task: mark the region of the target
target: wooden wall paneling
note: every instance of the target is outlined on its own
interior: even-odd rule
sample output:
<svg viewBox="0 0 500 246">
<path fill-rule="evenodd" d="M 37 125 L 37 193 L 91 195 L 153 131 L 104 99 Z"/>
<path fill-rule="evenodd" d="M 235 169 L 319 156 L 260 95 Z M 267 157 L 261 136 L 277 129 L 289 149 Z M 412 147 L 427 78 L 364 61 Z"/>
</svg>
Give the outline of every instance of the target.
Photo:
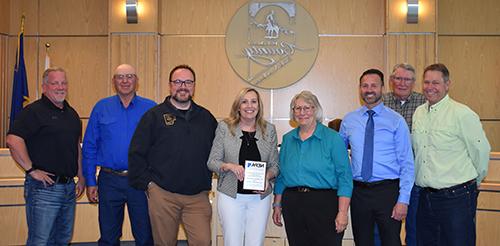
<svg viewBox="0 0 500 246">
<path fill-rule="evenodd" d="M 485 132 L 489 142 L 491 146 L 492 151 L 500 152 L 500 122 L 498 118 L 497 121 L 482 121 L 483 128 Z"/>
<path fill-rule="evenodd" d="M 105 96 L 109 95 L 110 80 L 108 74 L 108 37 L 45 37 L 40 39 L 40 48 L 43 52 L 40 56 L 40 71 L 43 71 L 44 65 L 42 61 L 44 58 L 45 43 L 51 43 L 50 53 L 51 59 L 51 66 L 58 66 L 63 67 L 66 71 L 69 84 L 69 92 L 67 99 L 81 117 L 89 117 L 92 108 L 97 101 Z M 43 72 L 40 72 L 40 78 Z"/>
<path fill-rule="evenodd" d="M 40 19 L 40 28 L 39 33 L 42 35 L 106 35 L 108 30 L 108 2 L 100 0 L 52 0 L 48 1 L 39 1 L 40 7 L 39 13 Z"/>
<path fill-rule="evenodd" d="M 23 170 L 19 167 L 11 157 L 9 150 L 9 149 L 5 148 L 1 148 L 3 149 L 0 149 L 0 180 L 2 183 L 5 179 L 9 179 L 24 178 L 25 174 Z"/>
<path fill-rule="evenodd" d="M 407 24 L 406 20 L 407 16 L 407 0 L 387 0 L 387 32 L 395 32 L 399 33 L 404 32 L 416 33 L 425 32 L 436 32 L 436 0 L 419 0 L 419 5 L 418 24 Z"/>
<path fill-rule="evenodd" d="M 358 0 L 354 1 L 334 0 L 321 1 L 313 0 L 299 0 L 298 2 L 304 7 L 315 20 L 318 30 L 320 34 L 355 34 L 359 35 L 374 34 L 380 35 L 384 33 L 385 0 Z"/>
<path fill-rule="evenodd" d="M 3 0 L 6 1 L 10 1 L 10 34 L 14 35 L 18 34 L 20 30 L 21 17 L 24 13 L 25 17 L 25 35 L 34 35 L 38 34 L 38 19 L 39 13 L 38 4 L 39 0 Z"/>
<path fill-rule="evenodd" d="M 319 54 L 314 65 L 307 75 L 294 85 L 274 91 L 274 106 L 275 117 L 282 118 L 289 118 L 289 107 L 292 97 L 303 90 L 309 90 L 317 96 L 323 108 L 324 116 L 330 119 L 339 118 L 343 118 L 345 114 L 360 106 L 360 100 L 358 91 L 359 85 L 359 77 L 367 68 L 376 68 L 384 70 L 384 38 L 380 36 L 373 37 L 321 37 Z"/>
<path fill-rule="evenodd" d="M 197 79 L 196 84 L 195 101 L 210 110 L 214 116 L 220 119 L 228 116 L 231 105 L 237 93 L 244 87 L 250 86 L 235 74 L 227 59 L 224 44 L 224 38 L 220 37 L 193 37 L 171 36 L 161 36 L 161 61 L 160 84 L 161 102 L 169 93 L 169 81 L 168 81 L 170 70 L 177 65 L 182 64 L 188 64 L 195 70 Z M 264 107 L 264 116 L 267 120 L 269 117 L 270 94 L 269 90 L 258 89 L 263 101 Z"/>
<path fill-rule="evenodd" d="M 423 35 L 401 34 L 389 34 L 387 37 L 387 59 L 388 65 L 385 73 L 387 82 L 394 66 L 399 63 L 408 63 L 415 67 L 416 71 L 416 80 L 415 91 L 421 92 L 422 78 L 423 71 L 425 67 L 435 62 L 436 60 L 436 53 L 435 44 L 436 40 L 434 34 Z M 386 90 L 390 89 L 387 85 Z"/>
<path fill-rule="evenodd" d="M 483 0 L 479 2 L 467 0 L 439 0 L 438 3 L 439 12 L 438 25 L 439 34 L 493 34 L 500 35 L 500 26 L 498 20 L 498 16 L 500 16 L 500 1 L 496 0 Z"/>
<path fill-rule="evenodd" d="M 0 33 L 5 34 L 9 34 L 10 16 L 10 1 L 4 0 L 2 1 L 0 1 Z"/>
<path fill-rule="evenodd" d="M 494 245 L 500 241 L 500 234 L 498 233 L 500 230 L 500 212 L 496 211 L 477 211 L 476 220 L 476 228 L 478 228 L 476 238 L 476 246 L 487 246 Z"/>
<path fill-rule="evenodd" d="M 156 101 L 161 101 L 159 89 L 159 66 L 158 61 L 159 53 L 159 36 L 156 34 L 134 34 L 111 34 L 111 50 L 110 75 L 107 79 L 111 85 L 111 77 L 116 67 L 123 63 L 128 63 L 135 67 L 139 80 L 139 87 L 138 94 Z M 109 93 L 114 94 L 114 89 Z"/>
<path fill-rule="evenodd" d="M 500 152 L 497 152 L 497 157 L 493 152 L 491 156 L 490 154 L 490 159 L 488 171 L 487 175 L 483 181 L 484 182 L 492 183 L 496 183 L 500 184 Z M 490 143 L 491 145 L 491 141 L 490 139 Z M 491 151 L 494 152 L 495 150 Z"/>
<path fill-rule="evenodd" d="M 109 0 L 109 32 L 128 32 L 126 33 L 135 32 L 158 32 L 158 0 L 142 0 L 138 1 L 138 23 L 134 24 L 128 24 L 126 20 L 125 4 L 125 0 Z"/>
<path fill-rule="evenodd" d="M 25 211 L 25 206 L 6 206 L 4 207 L 0 207 L 0 214 L 2 214 L 2 218 L 0 221 L 0 226 L 2 229 L 2 237 L 0 237 L 0 245 L 24 245 L 26 242 L 27 229 Z"/>
<path fill-rule="evenodd" d="M 500 95 L 500 76 L 497 75 L 500 70 L 500 36 L 494 37 L 489 37 L 469 36 L 465 37 L 449 36 L 440 36 L 438 41 L 439 53 L 439 61 L 447 65 L 450 72 L 450 78 L 452 82 L 450 89 L 450 95 L 458 101 L 467 105 L 473 109 L 482 118 L 489 118 L 500 119 L 500 110 L 498 110 L 498 95 Z"/>
<path fill-rule="evenodd" d="M 2 119 L 0 122 L 0 148 L 5 147 L 5 136 L 8 130 L 8 124 L 9 124 L 7 120 L 10 114 L 10 109 L 8 101 L 11 97 L 10 95 L 9 84 L 12 83 L 8 81 L 7 70 L 8 72 L 8 58 L 9 50 L 8 52 L 9 44 L 8 46 L 9 40 L 8 36 L 4 34 L 0 34 L 0 118 Z"/>
<path fill-rule="evenodd" d="M 245 4 L 248 0 L 216 0 L 210 1 L 188 0 L 160 0 L 160 29 L 162 34 L 225 34 L 227 25 L 233 16 L 241 6 Z"/>
<path fill-rule="evenodd" d="M 478 198 L 478 203 L 477 208 L 480 209 L 485 209 L 498 210 L 500 213 L 500 195 L 498 192 L 492 191 L 481 191 Z"/>
</svg>

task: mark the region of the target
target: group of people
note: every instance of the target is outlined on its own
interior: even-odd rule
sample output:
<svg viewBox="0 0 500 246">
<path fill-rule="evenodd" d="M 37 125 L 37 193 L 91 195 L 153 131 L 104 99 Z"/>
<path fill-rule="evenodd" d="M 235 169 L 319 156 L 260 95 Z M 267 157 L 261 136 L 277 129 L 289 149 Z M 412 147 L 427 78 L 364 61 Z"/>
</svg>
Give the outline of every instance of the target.
<svg viewBox="0 0 500 246">
<path fill-rule="evenodd" d="M 364 105 L 345 116 L 337 132 L 323 125 L 323 109 L 317 97 L 309 91 L 303 91 L 293 97 L 290 103 L 290 119 L 298 126 L 284 135 L 279 153 L 276 127 L 264 119 L 263 103 L 259 92 L 252 88 L 243 88 L 235 98 L 228 117 L 218 122 L 208 110 L 192 101 L 197 81 L 195 71 L 188 65 L 175 66 L 169 74 L 170 95 L 160 104 L 136 95 L 139 79 L 132 65 L 122 64 L 115 69 L 112 82 L 117 94 L 101 100 L 93 107 L 80 149 L 82 124 L 77 113 L 66 101 L 68 82 L 63 68 L 49 68 L 43 73 L 42 98 L 27 106 L 15 120 L 8 133 L 7 142 L 14 160 L 26 171 L 25 192 L 28 233 L 27 245 L 67 245 L 72 239 L 76 199 L 86 189 L 89 202 L 98 202 L 99 212 L 100 245 L 119 245 L 126 204 L 131 222 L 132 232 L 137 245 L 176 245 L 179 225 L 183 223 L 189 245 L 210 245 L 212 208 L 208 195 L 212 182 L 212 172 L 217 175 L 217 208 L 225 245 L 263 245 L 270 211 L 274 224 L 285 227 L 289 245 L 341 245 L 350 210 L 355 245 L 401 245 L 400 234 L 402 222 L 406 218 L 407 245 L 475 245 L 475 212 L 478 192 L 477 186 L 487 173 L 490 147 L 476 113 L 447 96 L 451 82 L 448 69 L 442 64 L 433 64 L 424 69 L 422 94 L 414 92 L 416 77 L 414 68 L 407 64 L 396 64 L 390 78 L 391 93 L 384 94 L 384 74 L 376 69 L 366 70 L 359 79 L 359 93 Z M 264 190 L 249 190 L 245 188 L 245 164 L 249 161 L 265 162 Z M 97 165 L 101 169 L 96 179 Z"/>
</svg>

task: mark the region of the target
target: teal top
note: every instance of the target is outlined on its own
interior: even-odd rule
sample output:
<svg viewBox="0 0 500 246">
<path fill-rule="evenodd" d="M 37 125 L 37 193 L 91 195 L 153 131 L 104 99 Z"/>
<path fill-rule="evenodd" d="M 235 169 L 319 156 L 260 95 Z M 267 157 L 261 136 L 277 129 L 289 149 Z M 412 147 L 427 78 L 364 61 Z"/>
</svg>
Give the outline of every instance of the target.
<svg viewBox="0 0 500 246">
<path fill-rule="evenodd" d="M 275 194 L 282 194 L 287 187 L 304 186 L 319 189 L 336 189 L 338 196 L 351 197 L 353 186 L 351 169 L 349 165 L 348 153 L 345 144 L 339 134 L 335 131 L 318 122 L 314 132 L 310 137 L 303 141 L 299 137 L 299 128 L 294 129 L 284 135 L 280 151 L 280 173 L 276 180 L 275 188 L 274 190 Z"/>
</svg>

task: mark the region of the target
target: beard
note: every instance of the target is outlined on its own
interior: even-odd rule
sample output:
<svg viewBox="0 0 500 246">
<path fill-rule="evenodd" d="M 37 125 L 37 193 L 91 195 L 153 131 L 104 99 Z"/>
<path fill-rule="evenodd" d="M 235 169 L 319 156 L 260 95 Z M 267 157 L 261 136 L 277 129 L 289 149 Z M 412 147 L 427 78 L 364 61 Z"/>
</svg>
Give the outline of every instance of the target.
<svg viewBox="0 0 500 246">
<path fill-rule="evenodd" d="M 179 103 L 184 103 L 188 102 L 192 100 L 192 96 L 189 91 L 190 90 L 184 89 L 180 89 L 176 91 L 175 94 L 172 95 L 172 99 Z M 182 97 L 179 95 L 181 91 L 185 93 L 189 95 L 186 97 Z"/>
<path fill-rule="evenodd" d="M 372 104 L 377 102 L 381 100 L 382 96 L 382 94 L 377 95 L 376 93 L 367 93 L 363 94 L 363 98 L 362 96 L 364 102 L 368 104 Z M 368 95 L 374 95 L 374 97 L 370 98 L 368 98 Z"/>
</svg>

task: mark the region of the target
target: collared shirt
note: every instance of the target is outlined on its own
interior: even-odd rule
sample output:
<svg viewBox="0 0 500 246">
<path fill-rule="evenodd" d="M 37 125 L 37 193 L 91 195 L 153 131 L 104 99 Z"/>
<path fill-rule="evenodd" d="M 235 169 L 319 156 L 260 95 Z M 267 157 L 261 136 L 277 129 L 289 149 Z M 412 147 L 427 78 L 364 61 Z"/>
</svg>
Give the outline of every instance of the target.
<svg viewBox="0 0 500 246">
<path fill-rule="evenodd" d="M 280 173 L 276 180 L 275 190 L 275 194 L 282 194 L 286 187 L 305 186 L 320 189 L 337 189 L 338 196 L 351 197 L 353 185 L 352 182 L 352 174 L 350 169 L 347 151 L 342 139 L 336 131 L 328 128 L 318 121 L 314 132 L 310 137 L 303 141 L 299 135 L 299 128 L 294 129 L 284 135 L 280 151 Z"/>
<path fill-rule="evenodd" d="M 413 143 L 415 150 L 416 157 L 415 161 L 416 175 L 416 185 L 424 187 L 430 187 L 438 189 L 450 187 L 474 179 L 479 183 L 486 176 L 491 148 L 481 125 L 478 115 L 467 106 L 452 100 L 447 94 L 441 101 L 431 106 L 427 103 L 417 108 L 413 120 Z"/>
<path fill-rule="evenodd" d="M 25 141 L 28 153 L 34 168 L 49 172 L 59 176 L 73 177 L 77 175 L 78 168 L 79 148 L 82 127 L 80 118 L 76 111 L 65 100 L 62 109 L 53 104 L 44 94 L 42 98 L 30 104 L 25 108 L 21 112 L 16 118 L 8 133 L 21 137 Z"/>
<path fill-rule="evenodd" d="M 85 134 L 83 145 L 83 152 L 82 167 L 87 186 L 96 186 L 96 166 L 101 166 L 117 170 L 128 170 L 128 151 L 130 142 L 137 125 L 143 114 L 157 104 L 154 101 L 135 95 L 126 109 L 121 101 L 119 96 L 115 95 L 101 100 L 96 104 L 92 111 Z"/>
<path fill-rule="evenodd" d="M 408 127 L 404 119 L 396 112 L 380 103 L 380 104 L 371 109 L 376 113 L 373 115 L 374 125 L 373 171 L 371 177 L 368 182 L 374 182 L 387 179 L 400 179 L 400 186 L 398 202 L 408 204 L 414 180 L 414 163 L 410 135 Z M 366 125 L 368 118 L 368 107 L 364 106 L 346 115 L 341 124 L 340 134 L 344 139 L 346 146 L 350 143 L 351 149 L 351 166 L 354 180 L 362 181 L 361 172 L 363 155 L 365 131 Z"/>
<path fill-rule="evenodd" d="M 411 133 L 412 125 L 412 117 L 417 107 L 425 103 L 426 99 L 424 95 L 416 92 L 412 92 L 404 103 L 399 99 L 395 96 L 393 92 L 383 94 L 383 101 L 385 106 L 390 108 L 402 115 L 406 122 Z"/>
</svg>

